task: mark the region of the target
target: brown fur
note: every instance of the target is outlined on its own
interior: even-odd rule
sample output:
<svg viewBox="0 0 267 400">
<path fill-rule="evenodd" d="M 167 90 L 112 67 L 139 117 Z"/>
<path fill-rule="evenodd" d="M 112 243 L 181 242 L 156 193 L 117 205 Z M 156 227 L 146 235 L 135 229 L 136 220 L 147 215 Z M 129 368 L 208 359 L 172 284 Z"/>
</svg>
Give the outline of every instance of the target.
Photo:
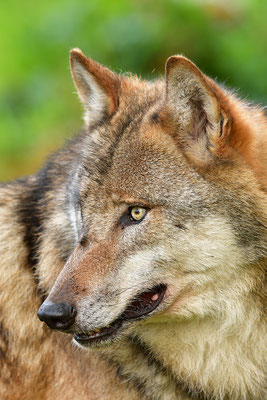
<svg viewBox="0 0 267 400">
<path fill-rule="evenodd" d="M 52 157 L 45 168 L 36 175 L 1 186 L 0 193 L 0 370 L 0 400 L 53 400 L 105 400 L 121 398 L 128 400 L 148 399 L 153 400 L 263 400 L 265 395 L 265 377 L 264 373 L 266 340 L 264 308 L 265 304 L 264 291 L 266 263 L 266 224 L 267 218 L 266 183 L 266 120 L 260 108 L 248 106 L 200 72 L 196 66 L 184 57 L 173 56 L 166 63 L 166 81 L 145 82 L 133 77 L 119 76 L 89 59 L 76 49 L 71 52 L 71 64 L 74 81 L 86 111 L 84 132 L 64 149 Z M 143 319 L 128 323 L 109 345 L 88 350 L 80 349 L 72 343 L 72 334 L 102 328 L 120 316 L 135 296 L 160 283 L 168 285 L 163 300 L 157 309 Z M 70 302 L 78 309 L 75 324 L 65 333 L 50 330 L 37 319 L 36 312 L 46 297 L 51 302 Z M 133 204 L 147 208 L 147 215 L 140 224 L 131 225 L 126 215 Z"/>
</svg>

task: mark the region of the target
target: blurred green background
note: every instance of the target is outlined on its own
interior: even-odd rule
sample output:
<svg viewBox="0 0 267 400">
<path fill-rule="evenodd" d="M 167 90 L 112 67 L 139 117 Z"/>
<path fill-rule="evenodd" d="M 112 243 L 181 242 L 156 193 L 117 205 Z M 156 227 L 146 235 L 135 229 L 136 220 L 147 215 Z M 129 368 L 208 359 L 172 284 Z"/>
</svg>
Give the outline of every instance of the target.
<svg viewBox="0 0 267 400">
<path fill-rule="evenodd" d="M 89 56 L 119 72 L 131 71 L 146 78 L 153 79 L 164 72 L 164 64 L 169 55 L 180 53 L 190 58 L 207 74 L 230 87 L 238 88 L 240 95 L 252 101 L 265 104 L 267 96 L 267 83 L 266 79 L 267 63 L 267 0 L 261 0 L 208 0 L 85 0 L 48 0 L 44 1 L 28 0 L 1 1 L 0 10 L 0 180 L 7 180 L 35 172 L 40 166 L 49 152 L 61 146 L 65 139 L 78 131 L 82 127 L 81 108 L 71 80 L 68 63 L 68 53 L 71 47 L 79 47 Z"/>
</svg>

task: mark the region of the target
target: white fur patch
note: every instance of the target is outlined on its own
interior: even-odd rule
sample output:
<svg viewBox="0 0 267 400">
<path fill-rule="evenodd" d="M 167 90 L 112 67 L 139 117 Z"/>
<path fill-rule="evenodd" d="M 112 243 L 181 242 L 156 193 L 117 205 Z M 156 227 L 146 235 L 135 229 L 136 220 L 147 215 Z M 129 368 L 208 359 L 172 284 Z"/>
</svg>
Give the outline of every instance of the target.
<svg viewBox="0 0 267 400">
<path fill-rule="evenodd" d="M 77 89 L 80 98 L 85 107 L 86 114 L 84 118 L 86 123 L 91 123 L 95 122 L 101 118 L 106 107 L 107 103 L 107 97 L 104 91 L 96 81 L 92 74 L 89 73 L 80 63 L 76 61 L 74 65 L 73 70 L 74 79 Z"/>
</svg>

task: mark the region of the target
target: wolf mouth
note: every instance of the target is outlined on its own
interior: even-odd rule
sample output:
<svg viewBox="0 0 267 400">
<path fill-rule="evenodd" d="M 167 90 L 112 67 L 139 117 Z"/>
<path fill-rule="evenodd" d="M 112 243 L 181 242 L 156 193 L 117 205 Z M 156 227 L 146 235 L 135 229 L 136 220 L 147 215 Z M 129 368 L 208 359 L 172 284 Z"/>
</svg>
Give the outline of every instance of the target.
<svg viewBox="0 0 267 400">
<path fill-rule="evenodd" d="M 141 293 L 139 296 L 135 297 L 122 314 L 108 326 L 85 333 L 74 334 L 75 341 L 82 345 L 87 346 L 94 343 L 96 344 L 111 338 L 119 329 L 122 325 L 124 321 L 126 321 L 138 319 L 148 314 L 149 314 L 157 308 L 163 299 L 167 288 L 165 284 L 160 284 L 147 291 Z"/>
</svg>

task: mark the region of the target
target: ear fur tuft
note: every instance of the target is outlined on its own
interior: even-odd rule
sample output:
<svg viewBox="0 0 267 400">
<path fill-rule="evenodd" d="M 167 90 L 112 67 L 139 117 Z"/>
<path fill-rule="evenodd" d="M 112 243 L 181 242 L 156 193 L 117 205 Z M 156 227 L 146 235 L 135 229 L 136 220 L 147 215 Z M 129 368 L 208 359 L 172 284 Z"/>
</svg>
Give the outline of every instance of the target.
<svg viewBox="0 0 267 400">
<path fill-rule="evenodd" d="M 80 49 L 76 48 L 71 50 L 70 55 L 70 63 L 73 79 L 80 98 L 85 107 L 86 113 L 86 120 L 89 124 L 94 123 L 100 120 L 105 116 L 111 116 L 116 110 L 118 106 L 119 91 L 120 85 L 120 80 L 119 76 L 91 59 L 87 58 Z"/>
</svg>

